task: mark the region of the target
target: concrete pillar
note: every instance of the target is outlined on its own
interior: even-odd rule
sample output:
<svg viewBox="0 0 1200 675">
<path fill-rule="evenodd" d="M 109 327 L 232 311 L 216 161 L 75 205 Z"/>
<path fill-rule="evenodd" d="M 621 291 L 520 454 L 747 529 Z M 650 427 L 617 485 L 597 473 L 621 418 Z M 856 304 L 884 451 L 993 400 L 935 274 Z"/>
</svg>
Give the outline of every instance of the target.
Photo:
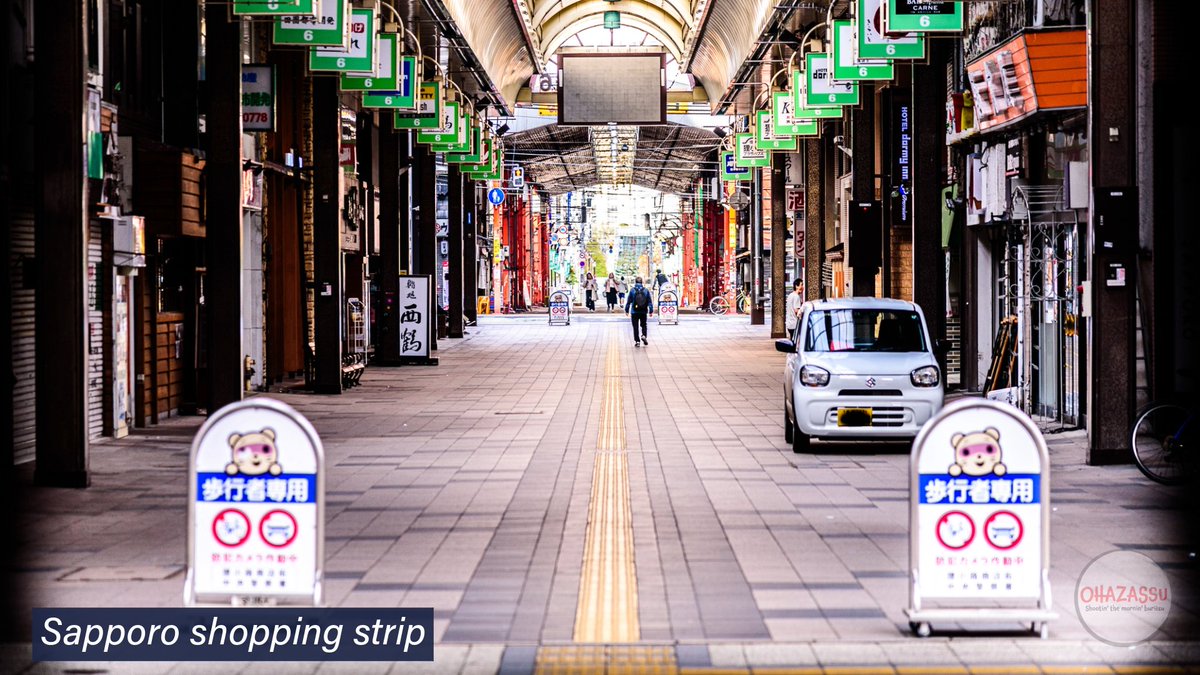
<svg viewBox="0 0 1200 675">
<path fill-rule="evenodd" d="M 1089 83 L 1089 153 L 1093 192 L 1088 237 L 1092 254 L 1087 274 L 1092 289 L 1089 359 L 1089 399 L 1086 413 L 1089 438 L 1088 464 L 1103 464 L 1130 461 L 1129 430 L 1134 415 L 1135 387 L 1134 359 L 1137 228 L 1137 206 L 1135 152 L 1139 141 L 1135 134 L 1133 46 L 1135 13 L 1133 0 L 1090 0 Z M 1119 268 L 1124 267 L 1126 280 L 1123 285 L 1108 285 L 1107 277 Z"/>
<path fill-rule="evenodd" d="M 392 115 L 385 115 L 384 126 L 381 130 L 379 146 L 380 202 L 380 234 L 378 288 L 381 294 L 380 311 L 376 324 L 379 333 L 376 354 L 379 365 L 398 365 L 400 329 L 399 292 L 399 276 L 401 268 L 401 221 L 400 182 L 405 179 L 400 174 L 400 143 L 407 133 L 392 131 Z"/>
<path fill-rule="evenodd" d="M 805 243 L 805 299 L 810 300 L 826 297 L 826 294 L 822 286 L 822 267 L 824 246 L 824 207 L 823 184 L 823 142 L 821 137 L 804 139 L 805 165 L 805 204 L 806 208 L 804 229 Z"/>
<path fill-rule="evenodd" d="M 749 249 L 751 253 L 751 274 L 750 323 L 754 325 L 763 325 L 765 321 L 765 310 L 762 300 L 764 287 L 763 242 L 763 218 L 762 197 L 763 168 L 754 168 L 751 194 L 750 215 L 750 225 L 748 229 L 751 239 Z"/>
<path fill-rule="evenodd" d="M 468 179 L 464 188 L 464 212 L 469 215 L 464 224 L 462 255 L 464 311 L 467 320 L 471 325 L 478 321 L 478 233 L 484 212 L 478 198 L 478 182 Z"/>
<path fill-rule="evenodd" d="M 49 0 L 39 3 L 34 39 L 39 46 L 35 83 L 36 111 L 35 128 L 37 189 L 36 202 L 36 291 L 39 310 L 35 318 L 36 344 L 36 457 L 35 482 L 43 486 L 86 487 L 89 483 L 88 403 L 86 393 L 88 353 L 87 316 L 87 244 L 89 212 L 87 176 L 80 152 L 86 141 L 87 4 L 78 0 Z"/>
<path fill-rule="evenodd" d="M 431 280 L 430 293 L 436 293 L 437 268 L 436 207 L 436 155 L 425 145 L 414 143 L 413 188 L 416 215 L 414 224 L 413 261 L 414 273 L 429 275 Z M 436 349 L 438 330 L 431 332 L 430 350 Z M 435 312 L 434 321 L 440 323 Z"/>
<path fill-rule="evenodd" d="M 314 320 L 316 368 L 315 390 L 319 393 L 338 394 L 342 392 L 341 367 L 342 354 L 343 278 L 340 225 L 342 196 L 341 191 L 341 170 L 338 159 L 341 134 L 340 101 L 337 77 L 317 76 L 313 78 L 312 93 L 313 116 L 314 244 L 315 315 Z"/>
<path fill-rule="evenodd" d="M 859 107 L 851 110 L 851 142 L 853 158 L 852 197 L 855 203 L 872 201 L 876 200 L 875 191 L 875 104 L 874 87 L 866 83 L 860 83 L 862 103 Z M 877 267 L 854 267 L 852 273 L 852 295 L 859 297 L 870 297 L 875 295 Z M 846 241 L 846 261 L 851 260 L 851 248 L 856 242 Z M 882 230 L 882 220 L 876 226 Z M 870 245 L 877 245 L 878 241 L 873 240 Z"/>
<path fill-rule="evenodd" d="M 945 61 L 948 50 L 947 41 L 929 40 L 930 64 L 913 67 L 912 120 L 913 142 L 912 181 L 913 191 L 912 200 L 913 300 L 922 308 L 932 337 L 945 338 L 945 259 L 941 244 L 941 219 L 944 166 L 946 154 L 945 133 Z"/>
</svg>

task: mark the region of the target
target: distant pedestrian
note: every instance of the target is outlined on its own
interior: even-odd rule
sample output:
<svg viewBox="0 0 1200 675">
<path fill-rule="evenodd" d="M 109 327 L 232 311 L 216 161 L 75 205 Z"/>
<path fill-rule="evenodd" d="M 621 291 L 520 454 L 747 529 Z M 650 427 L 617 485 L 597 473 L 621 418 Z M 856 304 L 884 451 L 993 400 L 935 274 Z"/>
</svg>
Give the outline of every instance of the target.
<svg viewBox="0 0 1200 675">
<path fill-rule="evenodd" d="M 625 310 L 630 316 L 633 329 L 634 346 L 638 347 L 643 344 L 648 345 L 648 316 L 653 314 L 654 309 L 650 290 L 643 286 L 642 277 L 636 277 L 634 286 L 629 292 Z"/>
<path fill-rule="evenodd" d="M 595 312 L 595 303 L 598 286 L 593 274 L 588 272 L 583 287 L 585 291 L 585 303 L 588 310 Z"/>
<path fill-rule="evenodd" d="M 790 337 L 797 327 L 804 300 L 803 282 L 800 278 L 796 278 L 793 283 L 794 292 L 788 295 L 786 303 L 786 312 L 785 319 L 787 331 Z"/>
<path fill-rule="evenodd" d="M 618 300 L 619 304 L 624 305 L 628 288 L 624 276 L 620 276 L 618 283 Z"/>
<path fill-rule="evenodd" d="M 618 283 L 615 277 L 615 274 L 610 272 L 605 283 L 605 290 L 608 312 L 612 312 L 617 305 L 618 297 Z"/>
<path fill-rule="evenodd" d="M 655 285 L 660 291 L 664 285 L 670 283 L 669 278 L 663 273 L 661 269 L 656 269 Z"/>
</svg>

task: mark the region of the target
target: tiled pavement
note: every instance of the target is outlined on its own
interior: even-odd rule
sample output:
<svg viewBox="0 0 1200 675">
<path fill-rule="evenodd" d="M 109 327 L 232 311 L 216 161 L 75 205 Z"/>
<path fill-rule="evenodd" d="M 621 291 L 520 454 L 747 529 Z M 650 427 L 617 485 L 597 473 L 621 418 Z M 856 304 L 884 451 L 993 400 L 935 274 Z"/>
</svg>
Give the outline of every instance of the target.
<svg viewBox="0 0 1200 675">
<path fill-rule="evenodd" d="M 610 672 L 837 672 L 839 668 L 872 672 L 966 672 L 968 668 L 1036 672 L 1090 665 L 1094 672 L 1135 672 L 1146 665 L 1198 663 L 1194 567 L 1177 526 L 1184 513 L 1184 497 L 1148 482 L 1133 467 L 1085 467 L 1080 431 L 1048 435 L 1054 467 L 1051 575 L 1058 614 L 1048 641 L 1009 632 L 939 634 L 925 640 L 911 637 L 902 610 L 907 604 L 907 445 L 817 446 L 811 455 L 794 455 L 783 441 L 779 356 L 764 331 L 737 317 L 688 316 L 676 327 L 651 326 L 650 347 L 633 348 L 625 320 L 591 314 L 553 329 L 540 317 L 490 317 L 464 341 L 443 341 L 438 368 L 369 369 L 361 386 L 340 397 L 273 393 L 311 418 L 328 451 L 326 601 L 336 606 L 434 606 L 438 660 L 433 664 L 302 664 L 221 667 L 222 672 L 582 672 L 577 666 L 607 664 Z M 80 491 L 26 488 L 19 577 L 25 606 L 180 606 L 182 599 L 187 446 L 199 420 L 182 418 L 123 440 L 98 444 L 92 455 L 93 488 Z M 610 341 L 616 341 L 622 395 L 640 646 L 572 647 Z M 1155 641 L 1132 649 L 1111 648 L 1091 638 L 1076 618 L 1071 592 L 1083 567 L 1095 556 L 1120 547 L 1144 552 L 1164 565 L 1176 590 L 1173 613 Z M 0 651 L 0 671 L 59 672 L 97 664 L 28 664 L 28 643 Z M 204 664 L 111 664 L 108 672 L 210 672 Z"/>
</svg>

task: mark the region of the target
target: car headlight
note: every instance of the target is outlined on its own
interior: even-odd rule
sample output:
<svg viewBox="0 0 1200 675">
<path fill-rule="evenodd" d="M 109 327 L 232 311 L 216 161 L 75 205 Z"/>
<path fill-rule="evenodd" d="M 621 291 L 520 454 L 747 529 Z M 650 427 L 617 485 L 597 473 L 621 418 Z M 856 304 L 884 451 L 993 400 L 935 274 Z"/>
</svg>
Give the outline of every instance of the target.
<svg viewBox="0 0 1200 675">
<path fill-rule="evenodd" d="M 910 377 L 912 384 L 917 387 L 933 387 L 938 385 L 940 380 L 939 371 L 936 366 L 925 366 L 912 371 Z"/>
<path fill-rule="evenodd" d="M 815 366 L 805 365 L 800 369 L 800 379 L 802 384 L 806 386 L 815 387 L 824 386 L 828 384 L 830 377 L 830 373 L 826 370 Z"/>
</svg>

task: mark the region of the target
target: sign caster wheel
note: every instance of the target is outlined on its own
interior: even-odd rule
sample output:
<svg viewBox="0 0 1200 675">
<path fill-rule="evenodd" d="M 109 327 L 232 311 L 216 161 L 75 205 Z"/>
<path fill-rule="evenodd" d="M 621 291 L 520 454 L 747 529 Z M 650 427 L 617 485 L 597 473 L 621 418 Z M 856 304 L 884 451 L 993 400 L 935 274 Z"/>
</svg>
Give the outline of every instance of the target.
<svg viewBox="0 0 1200 675">
<path fill-rule="evenodd" d="M 931 635 L 931 625 L 927 622 L 909 622 L 910 629 L 917 637 L 926 638 Z"/>
<path fill-rule="evenodd" d="M 1034 624 L 1035 628 L 1034 629 L 1039 635 L 1040 639 L 1044 640 L 1049 638 L 1049 627 L 1047 622 L 1043 622 L 1039 624 Z"/>
</svg>

